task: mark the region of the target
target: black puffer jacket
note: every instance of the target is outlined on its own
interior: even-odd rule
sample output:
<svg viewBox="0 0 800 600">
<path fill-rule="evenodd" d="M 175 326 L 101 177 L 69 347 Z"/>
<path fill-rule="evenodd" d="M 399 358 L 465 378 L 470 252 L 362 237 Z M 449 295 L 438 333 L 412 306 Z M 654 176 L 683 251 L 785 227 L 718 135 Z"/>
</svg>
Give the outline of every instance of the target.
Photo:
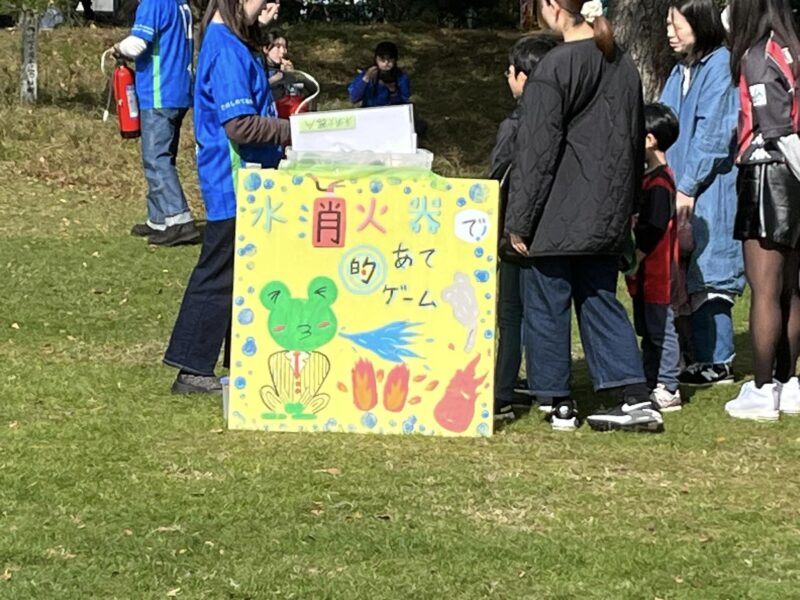
<svg viewBox="0 0 800 600">
<path fill-rule="evenodd" d="M 544 57 L 526 86 L 520 106 L 520 120 L 510 181 L 509 201 L 506 216 L 506 230 L 528 240 L 530 256 L 620 254 L 627 236 L 644 168 L 644 128 L 642 87 L 638 72 L 629 56 L 619 48 L 614 61 L 608 62 L 592 40 L 564 43 Z"/>
</svg>

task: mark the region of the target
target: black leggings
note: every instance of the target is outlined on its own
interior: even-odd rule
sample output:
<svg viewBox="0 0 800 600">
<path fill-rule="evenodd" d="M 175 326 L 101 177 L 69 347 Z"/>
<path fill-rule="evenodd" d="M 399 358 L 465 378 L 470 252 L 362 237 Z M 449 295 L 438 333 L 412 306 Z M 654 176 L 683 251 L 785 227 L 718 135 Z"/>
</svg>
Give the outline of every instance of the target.
<svg viewBox="0 0 800 600">
<path fill-rule="evenodd" d="M 794 377 L 800 344 L 800 293 L 798 289 L 798 270 L 800 266 L 800 250 L 777 245 L 765 241 L 752 239 L 743 241 L 745 269 L 747 279 L 752 291 L 750 315 L 750 330 L 753 346 L 755 383 L 759 387 L 776 379 L 783 383 Z"/>
</svg>

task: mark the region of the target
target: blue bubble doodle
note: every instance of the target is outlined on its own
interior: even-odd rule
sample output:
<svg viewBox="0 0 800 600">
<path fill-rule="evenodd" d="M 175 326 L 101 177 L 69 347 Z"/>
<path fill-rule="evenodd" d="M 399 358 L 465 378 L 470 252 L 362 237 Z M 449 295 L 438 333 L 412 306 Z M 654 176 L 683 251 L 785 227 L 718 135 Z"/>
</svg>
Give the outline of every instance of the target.
<svg viewBox="0 0 800 600">
<path fill-rule="evenodd" d="M 235 303 L 237 306 L 241 306 L 243 305 L 245 301 L 244 297 L 243 297 L 240 296 L 235 299 Z"/>
<path fill-rule="evenodd" d="M 361 422 L 363 426 L 369 429 L 373 429 L 377 425 L 378 421 L 377 417 L 371 412 L 367 412 L 361 417 Z"/>
<path fill-rule="evenodd" d="M 250 325 L 254 320 L 254 314 L 252 310 L 247 307 L 239 312 L 238 317 L 238 322 L 242 325 Z"/>
<path fill-rule="evenodd" d="M 303 181 L 304 181 L 304 177 L 298 175 L 293 177 L 292 181 L 293 185 L 297 186 L 302 185 Z"/>
<path fill-rule="evenodd" d="M 407 434 L 411 434 L 414 430 L 417 422 L 417 417 L 413 415 L 408 418 L 408 419 L 404 421 L 402 427 L 403 433 Z"/>
<path fill-rule="evenodd" d="M 246 179 L 244 184 L 245 188 L 249 192 L 253 192 L 259 189 L 261 185 L 261 176 L 257 173 L 250 173 Z"/>
<path fill-rule="evenodd" d="M 481 258 L 484 254 L 484 249 L 481 247 L 479 247 L 475 249 L 474 253 L 477 258 Z"/>
<path fill-rule="evenodd" d="M 370 186 L 370 190 L 373 194 L 377 194 L 381 192 L 383 188 L 383 183 L 380 181 L 376 180 L 371 182 Z"/>
<path fill-rule="evenodd" d="M 490 275 L 489 271 L 483 270 L 476 270 L 474 273 L 476 280 L 481 283 L 487 283 L 490 279 L 491 275 Z"/>
<path fill-rule="evenodd" d="M 238 389 L 241 390 L 245 388 L 247 384 L 246 378 L 242 377 L 237 377 L 234 382 L 234 386 Z"/>
<path fill-rule="evenodd" d="M 485 184 L 477 183 L 472 185 L 469 191 L 469 195 L 471 200 L 476 203 L 484 203 L 488 198 L 488 188 Z"/>
<path fill-rule="evenodd" d="M 274 181 L 270 179 L 268 179 L 264 181 L 263 185 L 264 189 L 269 190 L 273 189 L 275 185 Z"/>
<path fill-rule="evenodd" d="M 257 348 L 255 340 L 253 337 L 248 337 L 245 342 L 242 348 L 242 352 L 245 356 L 250 357 L 254 356 L 257 352 Z"/>
</svg>

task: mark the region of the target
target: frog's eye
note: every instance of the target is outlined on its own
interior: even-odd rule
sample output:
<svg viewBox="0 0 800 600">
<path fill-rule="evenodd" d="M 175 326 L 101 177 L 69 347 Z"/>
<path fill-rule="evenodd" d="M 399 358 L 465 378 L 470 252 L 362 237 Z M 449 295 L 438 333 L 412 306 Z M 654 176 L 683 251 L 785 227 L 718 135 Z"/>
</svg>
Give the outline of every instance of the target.
<svg viewBox="0 0 800 600">
<path fill-rule="evenodd" d="M 326 328 L 330 326 L 332 324 L 328 321 L 324 321 L 319 324 L 319 328 Z"/>
<path fill-rule="evenodd" d="M 283 325 L 279 325 L 274 328 L 275 333 L 280 332 L 281 332 L 285 331 L 286 327 Z"/>
</svg>

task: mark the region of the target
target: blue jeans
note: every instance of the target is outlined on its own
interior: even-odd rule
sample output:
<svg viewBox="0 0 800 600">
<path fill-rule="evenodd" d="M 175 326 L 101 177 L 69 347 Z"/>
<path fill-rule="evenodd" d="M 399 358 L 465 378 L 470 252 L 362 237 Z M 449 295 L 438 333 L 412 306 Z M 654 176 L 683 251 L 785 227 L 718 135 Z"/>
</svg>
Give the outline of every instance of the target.
<svg viewBox="0 0 800 600">
<path fill-rule="evenodd" d="M 718 299 L 712 299 L 701 305 L 691 316 L 694 344 L 694 361 L 698 363 L 709 364 L 731 363 L 735 357 L 734 334 L 732 315 L 732 304 L 726 300 Z"/>
<path fill-rule="evenodd" d="M 234 274 L 235 218 L 221 221 L 209 221 L 206 227 L 199 260 L 190 277 L 165 356 L 163 360 L 166 364 L 197 375 L 213 375 L 223 342 L 230 338 Z M 228 343 L 226 345 L 225 364 L 229 361 Z"/>
<path fill-rule="evenodd" d="M 149 224 L 163 226 L 177 225 L 192 220 L 187 202 L 179 180 L 176 168 L 176 160 L 180 137 L 181 125 L 188 109 L 145 109 L 141 111 L 141 134 L 142 156 L 145 177 L 148 183 L 147 204 Z"/>
<path fill-rule="evenodd" d="M 522 331 L 523 309 L 521 294 L 521 267 L 515 264 L 501 260 L 499 267 L 499 281 L 497 310 L 499 333 L 496 362 L 495 379 L 495 404 L 497 409 L 512 402 L 514 389 L 520 369 L 522 354 Z"/>
<path fill-rule="evenodd" d="M 574 302 L 581 338 L 595 391 L 646 383 L 635 333 L 625 310 L 616 297 L 618 277 L 618 258 L 614 256 L 537 257 L 532 268 L 523 270 L 523 292 L 525 320 L 525 337 L 529 386 L 537 396 L 550 398 L 570 396 L 571 364 L 571 307 Z"/>
<path fill-rule="evenodd" d="M 634 322 L 636 333 L 641 337 L 642 357 L 645 375 L 648 387 L 653 390 L 658 383 L 662 384 L 671 392 L 675 392 L 679 388 L 680 360 L 680 351 L 677 332 L 675 328 L 672 306 L 645 302 L 641 296 L 635 296 L 633 300 Z"/>
</svg>

